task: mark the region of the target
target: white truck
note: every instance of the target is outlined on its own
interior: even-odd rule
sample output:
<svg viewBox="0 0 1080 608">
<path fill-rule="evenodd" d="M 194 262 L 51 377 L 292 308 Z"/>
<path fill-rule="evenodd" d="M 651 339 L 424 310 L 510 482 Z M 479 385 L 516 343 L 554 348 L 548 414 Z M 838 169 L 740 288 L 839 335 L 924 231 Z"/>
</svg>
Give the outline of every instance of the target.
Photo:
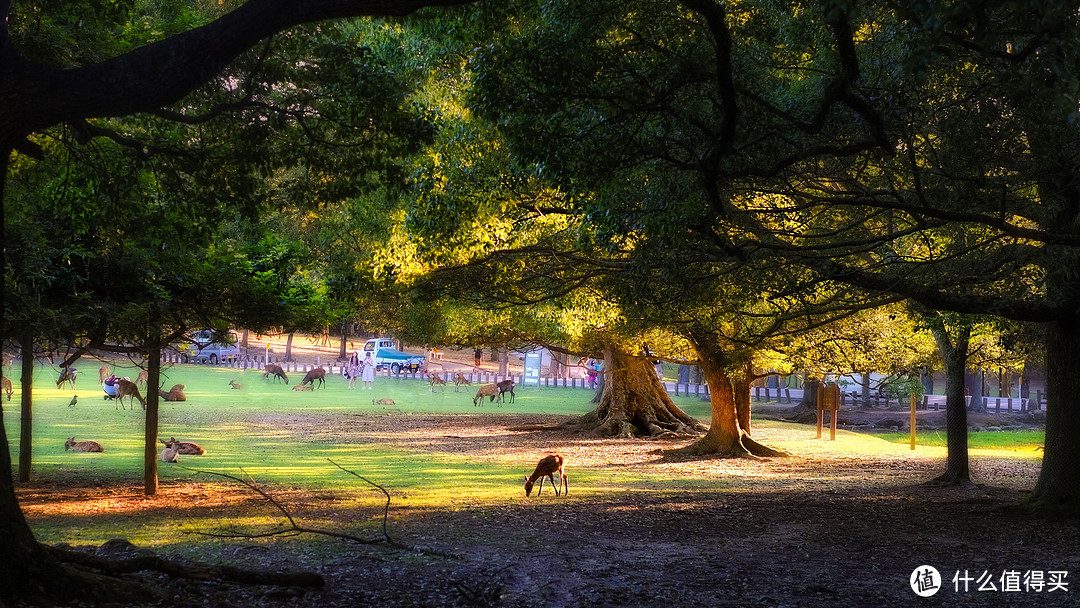
<svg viewBox="0 0 1080 608">
<path fill-rule="evenodd" d="M 423 355 L 417 355 L 406 353 L 397 349 L 393 340 L 386 338 L 377 338 L 367 340 L 363 348 L 362 361 L 365 355 L 370 353 L 375 364 L 377 370 L 389 369 L 391 373 L 397 374 L 403 371 L 415 373 L 423 367 L 425 358 Z"/>
</svg>

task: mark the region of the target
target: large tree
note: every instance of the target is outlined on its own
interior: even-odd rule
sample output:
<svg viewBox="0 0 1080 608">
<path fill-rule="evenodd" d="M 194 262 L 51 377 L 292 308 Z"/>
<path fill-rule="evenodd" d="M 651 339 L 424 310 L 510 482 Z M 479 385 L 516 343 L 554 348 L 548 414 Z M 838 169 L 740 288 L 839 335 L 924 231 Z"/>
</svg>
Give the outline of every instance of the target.
<svg viewBox="0 0 1080 608">
<path fill-rule="evenodd" d="M 79 29 L 83 21 L 97 25 L 114 18 L 121 25 L 126 17 L 120 4 L 102 12 L 89 5 L 56 2 L 27 6 L 13 12 L 10 0 L 0 2 L 4 22 L 0 32 L 0 79 L 5 83 L 0 93 L 0 200 L 5 201 L 9 164 L 24 162 L 26 158 L 47 159 L 49 131 L 68 130 L 71 138 L 83 142 L 101 137 L 145 156 L 161 152 L 143 145 L 147 139 L 101 123 L 98 119 L 147 113 L 178 124 L 193 124 L 188 112 L 195 108 L 199 114 L 225 114 L 255 105 L 249 89 L 236 89 L 242 103 L 196 108 L 181 103 L 190 92 L 207 85 L 244 52 L 266 38 L 294 26 L 319 20 L 358 16 L 405 16 L 423 7 L 465 4 L 464 0 L 368 1 L 319 0 L 313 1 L 251 0 L 220 16 L 178 10 L 187 3 L 159 3 L 154 10 L 163 11 L 142 16 L 163 25 L 136 36 L 130 30 L 120 36 L 127 48 L 95 48 L 93 35 L 78 39 L 79 52 L 50 52 L 64 46 L 58 39 L 47 45 L 48 37 Z M 6 596 L 45 595 L 56 600 L 135 600 L 147 592 L 119 593 L 117 584 L 78 575 L 62 567 L 43 549 L 37 545 L 19 510 L 10 473 L 0 474 L 0 535 L 12 542 L 2 559 L 0 585 Z M 251 134 L 274 124 L 273 118 L 302 120 L 284 108 L 262 107 L 270 121 L 247 121 Z M 0 465 L 10 472 L 10 455 L 5 430 L 0 427 Z M 257 66 L 283 60 L 272 55 L 254 56 L 249 64 Z M 316 38 L 310 31 L 287 37 L 301 46 L 305 38 Z M 257 173 L 246 173 L 248 186 L 258 186 Z M 313 131 L 314 146 L 328 145 Z M 105 31 L 96 41 L 113 40 L 113 35 Z M 246 82 L 242 77 L 224 83 L 237 86 Z M 204 160 L 211 164 L 216 160 L 209 155 Z M 327 68 L 343 65 L 331 62 Z"/>
<path fill-rule="evenodd" d="M 799 7 L 766 1 L 687 0 L 683 2 L 549 2 L 530 17 L 559 27 L 523 28 L 480 52 L 476 108 L 501 124 L 518 152 L 542 164 L 548 175 L 608 196 L 594 198 L 592 216 L 619 236 L 650 224 L 672 241 L 692 240 L 707 252 L 745 261 L 770 257 L 828 280 L 918 301 L 931 308 L 1046 323 L 1048 385 L 1047 441 L 1041 476 L 1030 501 L 1033 506 L 1076 510 L 1080 505 L 1080 401 L 1066 384 L 1080 374 L 1080 277 L 1073 271 L 1080 262 L 1080 189 L 1076 181 L 1080 122 L 1077 118 L 1080 26 L 1075 6 L 1065 2 L 989 5 L 834 3 Z M 668 194 L 679 183 L 686 196 L 643 199 L 622 194 L 645 181 Z"/>
</svg>

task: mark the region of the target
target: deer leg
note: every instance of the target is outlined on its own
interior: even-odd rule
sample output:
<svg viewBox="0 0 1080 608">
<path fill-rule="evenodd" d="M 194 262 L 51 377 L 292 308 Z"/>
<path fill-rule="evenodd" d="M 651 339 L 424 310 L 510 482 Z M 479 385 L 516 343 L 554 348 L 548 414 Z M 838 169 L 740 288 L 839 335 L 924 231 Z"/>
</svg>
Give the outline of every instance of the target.
<svg viewBox="0 0 1080 608">
<path fill-rule="evenodd" d="M 552 474 L 549 474 L 548 477 L 551 483 L 551 485 L 557 497 L 560 495 L 559 486 L 557 485 L 556 484 Z"/>
</svg>

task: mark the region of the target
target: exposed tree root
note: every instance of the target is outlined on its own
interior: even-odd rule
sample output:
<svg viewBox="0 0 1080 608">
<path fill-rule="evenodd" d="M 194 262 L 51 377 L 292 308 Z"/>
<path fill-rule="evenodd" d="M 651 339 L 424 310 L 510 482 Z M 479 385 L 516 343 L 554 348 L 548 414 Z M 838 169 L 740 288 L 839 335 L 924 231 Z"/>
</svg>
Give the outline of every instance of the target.
<svg viewBox="0 0 1080 608">
<path fill-rule="evenodd" d="M 262 571 L 245 569 L 226 565 L 212 565 L 196 563 L 183 563 L 163 558 L 146 550 L 132 551 L 132 557 L 117 559 L 98 556 L 60 547 L 49 547 L 48 550 L 61 562 L 95 570 L 112 575 L 148 571 L 157 571 L 173 577 L 198 580 L 224 580 L 246 584 L 315 587 L 322 587 L 326 584 L 322 576 L 314 572 L 300 571 Z"/>
</svg>

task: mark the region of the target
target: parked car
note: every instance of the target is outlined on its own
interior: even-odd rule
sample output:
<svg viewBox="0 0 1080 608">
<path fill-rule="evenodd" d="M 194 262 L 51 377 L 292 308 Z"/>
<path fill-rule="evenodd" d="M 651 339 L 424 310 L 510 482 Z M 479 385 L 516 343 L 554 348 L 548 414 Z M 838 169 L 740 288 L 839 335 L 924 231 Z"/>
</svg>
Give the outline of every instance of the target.
<svg viewBox="0 0 1080 608">
<path fill-rule="evenodd" d="M 188 335 L 188 342 L 180 346 L 180 351 L 183 362 L 188 363 L 208 363 L 215 365 L 221 362 L 231 362 L 239 358 L 241 351 L 237 344 L 239 338 L 236 332 L 230 331 L 228 342 L 220 342 L 214 341 L 214 332 L 210 330 L 201 330 Z"/>
</svg>

